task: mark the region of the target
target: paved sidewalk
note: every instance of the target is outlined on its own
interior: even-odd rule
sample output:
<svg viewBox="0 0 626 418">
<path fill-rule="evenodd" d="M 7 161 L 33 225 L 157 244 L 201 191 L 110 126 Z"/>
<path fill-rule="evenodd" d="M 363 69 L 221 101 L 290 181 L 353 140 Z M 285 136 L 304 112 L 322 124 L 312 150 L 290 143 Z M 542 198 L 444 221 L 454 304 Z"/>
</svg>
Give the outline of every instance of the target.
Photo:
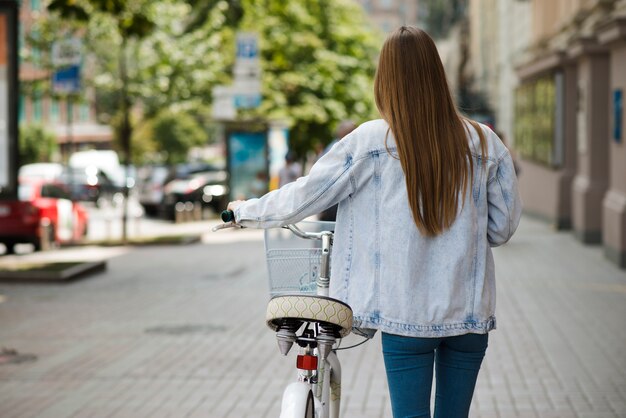
<svg viewBox="0 0 626 418">
<path fill-rule="evenodd" d="M 185 246 L 130 248 L 112 255 L 105 273 L 70 284 L 0 284 L 0 346 L 39 357 L 33 362 L 0 365 L 0 417 L 233 417 L 277 417 L 283 387 L 293 378 L 295 358 L 280 356 L 273 335 L 262 322 L 268 293 L 261 232 L 246 230 L 206 234 L 202 243 Z M 555 233 L 543 224 L 525 218 L 511 243 L 495 250 L 498 279 L 498 330 L 492 333 L 487 357 L 479 379 L 471 417 L 543 417 L 576 418 L 626 417 L 626 273 L 604 260 L 600 248 L 581 245 L 568 233 Z M 371 342 L 341 354 L 344 384 L 343 418 L 391 418 L 379 337 Z"/>
</svg>

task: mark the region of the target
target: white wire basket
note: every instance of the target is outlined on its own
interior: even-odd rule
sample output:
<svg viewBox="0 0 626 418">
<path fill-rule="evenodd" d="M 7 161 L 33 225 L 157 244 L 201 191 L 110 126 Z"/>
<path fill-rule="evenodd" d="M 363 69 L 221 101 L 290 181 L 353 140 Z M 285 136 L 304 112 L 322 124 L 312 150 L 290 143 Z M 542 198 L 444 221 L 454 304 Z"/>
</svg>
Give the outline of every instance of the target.
<svg viewBox="0 0 626 418">
<path fill-rule="evenodd" d="M 321 241 L 300 238 L 287 229 L 277 228 L 265 230 L 265 246 L 269 280 L 269 287 L 270 297 L 286 294 L 302 294 L 313 295 L 317 294 L 317 281 L 321 268 Z M 299 228 L 306 232 L 334 231 L 335 222 L 322 222 L 304 221 L 297 224 Z"/>
</svg>

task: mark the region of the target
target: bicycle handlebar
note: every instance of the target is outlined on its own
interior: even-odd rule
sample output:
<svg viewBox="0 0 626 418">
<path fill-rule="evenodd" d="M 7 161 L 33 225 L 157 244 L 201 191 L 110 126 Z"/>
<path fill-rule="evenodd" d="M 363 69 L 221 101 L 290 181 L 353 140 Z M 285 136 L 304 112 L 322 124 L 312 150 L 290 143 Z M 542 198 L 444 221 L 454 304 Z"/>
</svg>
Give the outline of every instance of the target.
<svg viewBox="0 0 626 418">
<path fill-rule="evenodd" d="M 332 232 L 328 231 L 318 232 L 307 232 L 303 231 L 295 225 L 292 224 L 282 227 L 288 229 L 292 232 L 297 236 L 301 238 L 308 239 L 314 239 L 319 240 L 323 238 L 323 236 L 332 236 Z M 233 210 L 225 210 L 221 212 L 220 217 L 224 224 L 214 227 L 213 230 L 214 231 L 221 229 L 233 227 L 242 227 L 235 223 L 235 216 Z"/>
<path fill-rule="evenodd" d="M 234 212 L 231 210 L 226 210 L 222 211 L 220 216 L 223 222 L 226 223 L 230 222 L 234 222 L 235 220 Z"/>
</svg>

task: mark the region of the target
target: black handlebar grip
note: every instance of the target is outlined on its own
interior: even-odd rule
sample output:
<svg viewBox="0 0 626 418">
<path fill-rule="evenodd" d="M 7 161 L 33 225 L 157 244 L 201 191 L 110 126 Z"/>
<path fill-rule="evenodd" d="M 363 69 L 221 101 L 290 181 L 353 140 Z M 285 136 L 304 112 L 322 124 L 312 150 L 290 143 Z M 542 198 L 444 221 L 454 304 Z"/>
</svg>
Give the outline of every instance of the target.
<svg viewBox="0 0 626 418">
<path fill-rule="evenodd" d="M 234 212 L 230 210 L 225 210 L 221 212 L 221 218 L 224 223 L 232 222 L 236 221 L 235 220 Z"/>
</svg>

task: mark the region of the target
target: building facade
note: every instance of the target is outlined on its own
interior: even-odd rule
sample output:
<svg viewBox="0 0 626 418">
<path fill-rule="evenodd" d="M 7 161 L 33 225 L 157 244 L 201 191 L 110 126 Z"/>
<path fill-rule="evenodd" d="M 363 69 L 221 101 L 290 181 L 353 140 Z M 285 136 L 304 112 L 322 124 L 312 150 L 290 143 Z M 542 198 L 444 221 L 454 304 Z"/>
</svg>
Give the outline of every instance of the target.
<svg viewBox="0 0 626 418">
<path fill-rule="evenodd" d="M 472 0 L 469 5 L 468 12 L 470 40 L 470 56 L 469 69 L 473 83 L 473 88 L 484 94 L 489 106 L 493 113 L 494 127 L 507 143 L 513 141 L 514 103 L 514 97 L 512 93 L 518 86 L 520 81 L 515 70 L 530 42 L 530 33 L 531 13 L 530 2 L 515 0 Z"/>
<path fill-rule="evenodd" d="M 384 33 L 388 33 L 400 26 L 405 25 L 418 26 L 420 19 L 420 13 L 419 0 L 357 0 L 361 5 L 366 13 L 378 28 Z"/>
<path fill-rule="evenodd" d="M 23 89 L 19 95 L 18 110 L 19 124 L 36 124 L 41 125 L 54 134 L 60 147 L 61 153 L 65 156 L 75 150 L 90 148 L 101 149 L 110 149 L 112 145 L 113 134 L 111 128 L 96 122 L 95 95 L 92 89 L 84 88 L 81 99 L 75 103 L 68 104 L 66 100 L 52 98 L 43 91 L 36 89 Z M 32 84 L 38 80 L 50 79 L 51 73 L 37 66 L 37 59 L 43 52 L 29 46 L 26 40 L 28 36 L 37 36 L 33 31 L 33 24 L 35 20 L 41 13 L 45 13 L 45 2 L 38 0 L 22 0 L 20 6 L 20 12 L 19 45 L 29 58 L 20 62 L 19 78 L 23 87 L 28 84 Z"/>
<path fill-rule="evenodd" d="M 497 30 L 484 19 L 490 19 L 495 5 L 486 0 L 471 0 L 472 55 L 478 88 L 485 92 L 497 114 L 496 127 L 511 139 L 518 156 L 521 169 L 519 184 L 526 212 L 547 220 L 560 229 L 571 229 L 582 242 L 603 244 L 608 259 L 626 268 L 626 149 L 623 124 L 624 118 L 623 94 L 626 89 L 626 0 L 498 1 Z M 493 79 L 498 86 L 496 94 L 493 90 Z M 499 57 L 494 65 L 493 54 Z"/>
</svg>

